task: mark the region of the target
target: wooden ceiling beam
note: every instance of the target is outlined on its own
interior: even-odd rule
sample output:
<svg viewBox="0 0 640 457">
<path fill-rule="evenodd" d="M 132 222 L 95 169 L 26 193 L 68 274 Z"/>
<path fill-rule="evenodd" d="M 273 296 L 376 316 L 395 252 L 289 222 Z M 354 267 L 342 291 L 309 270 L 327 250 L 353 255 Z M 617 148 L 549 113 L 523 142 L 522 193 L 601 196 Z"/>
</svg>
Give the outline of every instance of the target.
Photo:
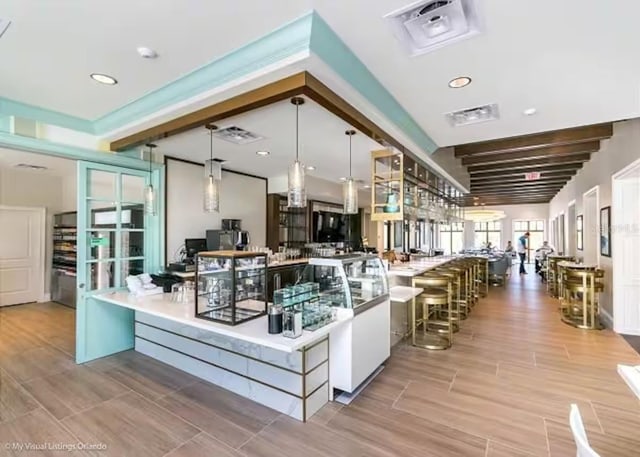
<svg viewBox="0 0 640 457">
<path fill-rule="evenodd" d="M 559 157 L 576 154 L 597 152 L 600 148 L 600 141 L 591 141 L 589 142 L 547 147 L 521 151 L 514 151 L 492 154 L 468 156 L 462 158 L 462 165 L 468 166 L 470 165 L 491 164 L 507 162 L 514 162 L 523 160 Z"/>
<path fill-rule="evenodd" d="M 523 172 L 518 175 L 513 176 L 509 175 L 500 177 L 483 177 L 480 175 L 474 175 L 471 180 L 471 185 L 478 184 L 492 183 L 498 181 L 502 183 L 514 183 L 527 182 Z M 569 180 L 576 173 L 568 172 L 560 172 L 558 173 L 541 173 L 540 178 L 536 181 L 542 182 L 556 180 Z"/>
<path fill-rule="evenodd" d="M 518 169 L 523 170 L 522 173 L 529 171 L 537 171 L 537 168 L 542 168 L 557 165 L 566 165 L 571 164 L 576 168 L 580 168 L 584 162 L 590 161 L 590 156 L 589 152 L 584 154 L 580 154 L 565 156 L 544 158 L 540 159 L 533 159 L 510 163 L 506 163 L 472 166 L 468 167 L 468 171 L 470 174 L 503 170 L 514 170 Z"/>
<path fill-rule="evenodd" d="M 484 154 L 493 154 L 501 152 L 520 151 L 546 147 L 593 141 L 610 138 L 613 134 L 613 123 L 605 123 L 540 133 L 481 142 L 457 146 L 453 149 L 456 157 L 461 157 Z"/>
<path fill-rule="evenodd" d="M 493 183 L 472 184 L 470 189 L 472 194 L 475 191 L 480 191 L 490 189 L 502 188 L 509 189 L 513 189 L 528 188 L 526 189 L 545 187 L 551 187 L 564 186 L 568 180 L 564 180 L 546 181 L 547 182 L 535 181 L 526 181 L 515 183 L 504 183 L 500 181 L 497 181 Z"/>
<path fill-rule="evenodd" d="M 521 170 L 500 170 L 500 171 L 480 173 L 475 174 L 470 176 L 471 183 L 472 182 L 491 180 L 498 178 L 513 178 L 524 179 L 525 175 L 525 172 Z M 562 165 L 560 166 L 552 166 L 545 168 L 538 168 L 536 171 L 541 173 L 541 178 L 560 175 L 566 176 L 567 175 L 574 176 L 579 169 L 572 165 Z"/>
</svg>

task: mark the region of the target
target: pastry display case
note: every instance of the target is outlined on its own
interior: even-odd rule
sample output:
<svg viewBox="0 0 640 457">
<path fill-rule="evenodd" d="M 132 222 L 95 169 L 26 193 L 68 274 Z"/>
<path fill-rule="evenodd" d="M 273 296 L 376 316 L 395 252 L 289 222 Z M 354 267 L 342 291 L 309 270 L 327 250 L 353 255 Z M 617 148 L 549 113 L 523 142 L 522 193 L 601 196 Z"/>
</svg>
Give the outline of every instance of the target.
<svg viewBox="0 0 640 457">
<path fill-rule="evenodd" d="M 195 317 L 229 325 L 235 325 L 265 315 L 267 308 L 267 255 L 263 253 L 239 251 L 213 251 L 197 253 L 196 260 Z"/>
<path fill-rule="evenodd" d="M 305 268 L 303 276 L 306 281 L 318 284 L 319 302 L 323 305 L 334 307 L 353 309 L 354 314 L 360 313 L 381 302 L 388 299 L 388 284 L 385 270 L 380 258 L 374 255 L 354 254 L 346 254 L 327 258 L 312 258 Z"/>
</svg>

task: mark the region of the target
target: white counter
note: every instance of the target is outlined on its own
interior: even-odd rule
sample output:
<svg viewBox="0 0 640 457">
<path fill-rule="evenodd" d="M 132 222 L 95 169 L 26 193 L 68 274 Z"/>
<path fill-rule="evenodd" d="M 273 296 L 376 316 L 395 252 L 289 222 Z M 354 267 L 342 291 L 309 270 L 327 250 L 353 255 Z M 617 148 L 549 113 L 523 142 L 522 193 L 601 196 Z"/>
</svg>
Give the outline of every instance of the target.
<svg viewBox="0 0 640 457">
<path fill-rule="evenodd" d="M 632 366 L 619 364 L 617 368 L 619 374 L 627 384 L 634 394 L 640 399 L 640 366 Z"/>
<path fill-rule="evenodd" d="M 296 351 L 324 337 L 337 327 L 352 319 L 352 313 L 348 310 L 339 309 L 337 320 L 313 332 L 305 331 L 299 338 L 293 339 L 287 338 L 281 335 L 268 334 L 267 316 L 263 316 L 235 326 L 226 325 L 209 321 L 195 317 L 194 303 L 185 304 L 177 303 L 170 301 L 170 294 L 164 294 L 138 298 L 126 292 L 113 292 L 111 293 L 96 295 L 96 299 L 165 319 L 218 334 L 227 337 L 289 353 Z"/>
<path fill-rule="evenodd" d="M 454 258 L 446 257 L 443 258 L 437 257 L 429 260 L 417 261 L 393 265 L 391 265 L 388 272 L 388 276 L 411 277 L 418 276 L 428 271 L 454 260 Z"/>
</svg>

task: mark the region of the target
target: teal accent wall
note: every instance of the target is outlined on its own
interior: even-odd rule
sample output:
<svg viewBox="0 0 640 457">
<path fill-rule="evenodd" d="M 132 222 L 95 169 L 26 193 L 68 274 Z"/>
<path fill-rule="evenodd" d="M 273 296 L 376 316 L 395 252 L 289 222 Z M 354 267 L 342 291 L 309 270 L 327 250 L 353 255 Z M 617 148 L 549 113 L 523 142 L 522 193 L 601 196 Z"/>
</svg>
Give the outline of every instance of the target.
<svg viewBox="0 0 640 457">
<path fill-rule="evenodd" d="M 409 114 L 337 35 L 319 15 L 313 12 L 313 20 L 311 42 L 311 50 L 347 82 L 390 120 L 406 133 L 416 144 L 429 153 L 433 153 L 438 147 L 434 141 L 428 136 Z"/>
<path fill-rule="evenodd" d="M 300 52 L 306 51 L 315 54 L 399 128 L 421 148 L 431 154 L 437 149 L 437 145 L 329 26 L 314 10 L 288 23 L 270 33 L 203 66 L 174 81 L 151 92 L 95 120 L 87 120 L 6 99 L 0 98 L 0 115 L 12 115 L 99 135 L 107 133 L 174 104 L 242 77 Z"/>
</svg>

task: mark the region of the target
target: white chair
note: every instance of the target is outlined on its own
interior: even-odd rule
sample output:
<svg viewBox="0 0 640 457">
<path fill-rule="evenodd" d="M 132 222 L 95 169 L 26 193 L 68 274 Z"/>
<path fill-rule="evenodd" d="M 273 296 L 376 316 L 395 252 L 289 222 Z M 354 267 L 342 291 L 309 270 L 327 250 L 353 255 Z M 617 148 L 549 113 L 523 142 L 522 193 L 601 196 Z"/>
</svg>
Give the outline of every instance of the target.
<svg viewBox="0 0 640 457">
<path fill-rule="evenodd" d="M 589 445 L 586 433 L 578 407 L 576 404 L 572 404 L 571 407 L 569 420 L 571 429 L 577 449 L 576 457 L 601 457 Z"/>
</svg>

